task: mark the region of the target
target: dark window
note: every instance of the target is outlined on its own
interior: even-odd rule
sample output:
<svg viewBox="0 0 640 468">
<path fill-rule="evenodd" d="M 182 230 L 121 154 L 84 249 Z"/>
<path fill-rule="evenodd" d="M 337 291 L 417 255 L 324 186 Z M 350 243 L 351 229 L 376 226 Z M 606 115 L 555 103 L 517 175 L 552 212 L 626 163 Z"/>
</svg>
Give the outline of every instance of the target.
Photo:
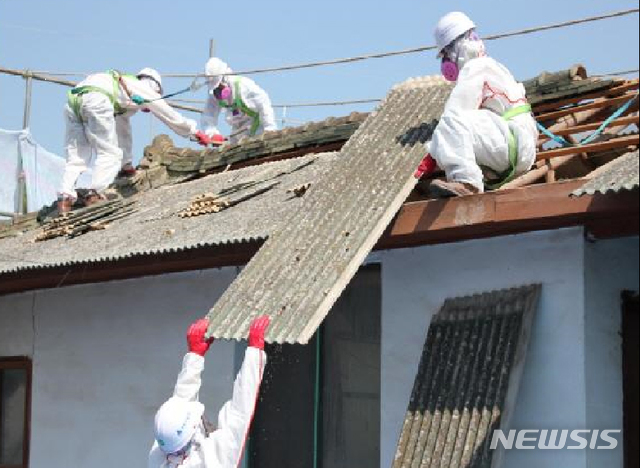
<svg viewBox="0 0 640 468">
<path fill-rule="evenodd" d="M 250 466 L 256 468 L 351 468 L 355 467 L 378 468 L 380 461 L 381 284 L 379 264 L 361 269 L 328 315 L 319 331 L 308 345 L 270 345 L 267 349 L 269 360 L 249 444 Z"/>
<path fill-rule="evenodd" d="M 639 331 L 640 324 L 639 319 L 639 306 L 638 293 L 624 292 L 623 297 L 623 370 L 624 392 L 624 428 L 625 468 L 640 468 L 638 440 L 640 436 L 639 423 L 640 406 L 639 361 L 640 342 Z"/>
<path fill-rule="evenodd" d="M 0 468 L 27 468 L 28 462 L 29 421 L 31 386 L 31 362 L 24 358 L 0 358 Z"/>
</svg>

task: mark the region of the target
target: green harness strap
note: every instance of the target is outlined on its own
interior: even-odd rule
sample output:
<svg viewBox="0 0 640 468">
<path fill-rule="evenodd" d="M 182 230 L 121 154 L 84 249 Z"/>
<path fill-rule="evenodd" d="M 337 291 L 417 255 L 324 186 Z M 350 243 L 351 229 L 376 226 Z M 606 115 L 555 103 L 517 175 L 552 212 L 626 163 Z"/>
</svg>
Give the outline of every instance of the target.
<svg viewBox="0 0 640 468">
<path fill-rule="evenodd" d="M 81 113 L 80 111 L 82 103 L 82 96 L 88 93 L 95 92 L 105 95 L 111 102 L 114 108 L 114 115 L 123 115 L 127 110 L 121 106 L 118 101 L 117 98 L 120 88 L 120 78 L 123 77 L 136 78 L 135 76 L 122 74 L 114 70 L 109 70 L 108 73 L 113 77 L 113 94 L 104 89 L 96 86 L 88 85 L 75 87 L 68 92 L 68 104 L 78 119 L 82 121 Z"/>
<path fill-rule="evenodd" d="M 218 100 L 219 105 L 224 108 L 230 109 L 233 111 L 239 111 L 251 118 L 253 121 L 250 131 L 250 136 L 255 136 L 261 124 L 259 113 L 250 109 L 244 102 L 241 97 L 240 88 L 240 78 L 236 78 L 233 83 L 234 87 L 234 98 L 232 103 L 230 104 L 222 100 Z"/>
<path fill-rule="evenodd" d="M 510 131 L 508 141 L 508 147 L 509 167 L 506 171 L 499 175 L 498 179 L 493 181 L 488 181 L 484 184 L 488 189 L 493 190 L 498 189 L 515 178 L 518 160 L 518 140 L 512 129 Z M 530 104 L 526 104 L 510 109 L 501 116 L 507 122 L 523 114 L 532 112 L 532 108 Z"/>
</svg>

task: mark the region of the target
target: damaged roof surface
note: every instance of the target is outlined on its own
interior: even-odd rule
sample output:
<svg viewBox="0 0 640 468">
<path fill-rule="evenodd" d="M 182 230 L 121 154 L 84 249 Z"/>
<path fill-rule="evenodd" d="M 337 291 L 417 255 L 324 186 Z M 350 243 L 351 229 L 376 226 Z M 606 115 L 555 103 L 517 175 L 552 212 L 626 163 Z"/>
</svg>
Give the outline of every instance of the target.
<svg viewBox="0 0 640 468">
<path fill-rule="evenodd" d="M 424 143 L 430 139 L 452 87 L 440 77 L 429 77 L 407 81 L 394 89 L 376 112 L 370 115 L 341 151 L 341 155 L 318 183 L 310 189 L 303 203 L 269 238 L 208 314 L 210 320 L 209 335 L 217 338 L 238 339 L 245 337 L 251 320 L 258 315 L 266 313 L 273 319 L 265 337 L 269 342 L 288 343 L 307 343 L 377 241 L 416 183 L 413 173 L 425 154 Z"/>
<path fill-rule="evenodd" d="M 572 193 L 573 196 L 592 195 L 597 193 L 604 194 L 611 192 L 630 191 L 638 188 L 640 183 L 639 170 L 640 159 L 638 150 L 620 157 L 598 168 L 593 174 L 591 179 L 582 187 Z"/>
<path fill-rule="evenodd" d="M 438 314 L 433 317 L 427 336 L 392 468 L 404 468 L 430 466 L 449 468 L 502 466 L 493 459 L 497 451 L 489 449 L 493 431 L 508 424 L 509 413 L 515 403 L 523 363 L 528 345 L 530 332 L 541 289 L 539 285 L 535 285 L 467 297 L 447 300 Z"/>
<path fill-rule="evenodd" d="M 95 213 L 77 209 L 66 224 L 58 227 L 81 233 L 77 238 L 57 237 L 58 232 L 38 226 L 34 213 L 0 224 L 0 276 L 8 290 L 62 284 L 54 275 L 76 275 L 75 282 L 94 281 L 84 273 L 121 268 L 113 277 L 128 277 L 130 264 L 145 265 L 131 276 L 147 272 L 144 268 L 153 266 L 148 274 L 168 273 L 166 258 L 194 261 L 207 251 L 209 265 L 244 264 L 266 237 L 272 233 L 283 219 L 293 215 L 317 189 L 333 161 L 341 160 L 344 155 L 357 154 L 359 159 L 353 163 L 343 163 L 337 175 L 348 174 L 357 184 L 360 179 L 352 177 L 381 169 L 382 176 L 366 181 L 364 192 L 339 178 L 330 177 L 323 190 L 332 204 L 326 216 L 306 220 L 307 213 L 299 214 L 296 223 L 304 224 L 311 233 L 328 222 L 342 222 L 331 216 L 347 213 L 356 197 L 370 195 L 381 196 L 390 176 L 387 164 L 412 159 L 410 174 L 423 155 L 422 145 L 412 144 L 437 122 L 441 110 L 426 108 L 433 96 L 425 96 L 418 88 L 432 85 L 426 77 L 397 86 L 392 94 L 399 103 L 392 111 L 379 111 L 368 118 L 366 131 L 361 128 L 365 115 L 355 114 L 261 135 L 220 151 L 177 148 L 169 137 L 159 134 L 147 148 L 140 169 L 135 177 L 117 180 L 115 186 L 126 200 L 101 208 L 103 215 L 94 226 L 86 226 L 86 220 L 96 220 Z M 600 126 L 624 102 L 634 99 L 634 105 L 590 145 L 544 150 L 547 138 L 540 138 L 538 158 L 549 158 L 501 189 L 511 190 L 541 184 L 553 194 L 558 187 L 553 181 L 593 176 L 592 170 L 638 146 L 638 81 L 588 79 L 582 66 L 555 73 L 545 73 L 525 83 L 538 118 L 551 129 L 563 135 L 581 135 Z M 328 229 L 319 249 L 324 255 L 316 254 L 314 272 L 334 260 L 324 249 L 332 244 L 354 250 L 368 233 L 349 233 L 348 242 Z M 439 229 L 466 229 L 439 209 L 441 201 L 427 199 L 419 186 L 406 201 L 423 200 L 422 208 L 442 220 Z M 410 243 L 422 243 L 425 239 L 411 227 L 396 232 L 397 247 L 415 234 Z M 414 226 L 416 210 L 404 210 L 398 215 L 407 221 L 402 226 Z M 409 130 L 397 144 L 389 142 L 389 135 L 404 128 Z M 276 163 L 270 161 L 323 152 L 327 154 Z M 469 203 L 494 197 L 498 192 L 470 198 Z M 46 278 L 30 286 L 22 284 L 39 275 Z M 217 198 L 216 207 L 201 208 L 205 201 Z M 189 216 L 220 208 L 224 211 L 194 217 Z M 326 288 L 300 292 L 325 295 Z M 297 187 L 309 192 L 301 197 L 291 190 Z M 226 171 L 203 179 L 207 171 Z M 345 152 L 335 154 L 350 137 Z M 52 239 L 42 242 L 32 242 L 39 236 Z M 341 263 L 331 270 L 345 272 Z M 340 286 L 326 295 L 339 295 Z M 455 202 L 467 207 L 465 197 Z M 294 320 L 299 327 L 304 320 L 302 316 Z M 80 217 L 85 225 L 74 226 Z M 586 223 L 585 218 L 578 218 L 576 224 Z M 574 180 L 574 185 L 566 194 L 580 185 Z M 549 212 L 537 215 L 541 221 Z M 548 229 L 548 224 L 542 223 L 536 226 Z M 374 163 L 371 155 L 382 158 Z M 242 335 L 242 324 L 235 332 Z M 370 213 L 363 213 L 368 223 Z M 428 115 L 431 121 L 419 120 Z M 580 209 L 574 205 L 565 210 Z M 512 218 L 501 219 L 508 224 Z"/>
<path fill-rule="evenodd" d="M 288 190 L 318 179 L 339 156 L 335 153 L 311 155 L 212 175 L 185 184 L 169 185 L 150 191 L 141 193 L 129 199 L 135 203 L 128 206 L 135 210 L 132 214 L 111 224 L 104 230 L 91 232 L 72 239 L 60 237 L 42 242 L 33 242 L 42 229 L 32 230 L 20 236 L 0 240 L 0 273 L 120 259 L 156 253 L 182 251 L 204 246 L 212 246 L 266 238 L 289 211 L 301 205 L 302 199 Z M 194 198 L 208 192 L 220 193 L 231 201 L 256 193 L 257 195 L 218 213 L 194 217 L 180 217 L 179 212 L 188 208 Z"/>
</svg>

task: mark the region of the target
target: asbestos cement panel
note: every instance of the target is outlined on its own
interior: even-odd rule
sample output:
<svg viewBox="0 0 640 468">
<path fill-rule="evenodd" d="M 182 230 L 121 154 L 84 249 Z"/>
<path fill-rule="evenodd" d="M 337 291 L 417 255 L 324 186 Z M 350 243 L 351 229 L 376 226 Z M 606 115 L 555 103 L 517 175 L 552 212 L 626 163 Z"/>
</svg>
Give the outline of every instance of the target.
<svg viewBox="0 0 640 468">
<path fill-rule="evenodd" d="M 252 319 L 261 314 L 268 314 L 273 318 L 266 337 L 269 342 L 306 344 L 312 336 L 415 185 L 413 174 L 425 154 L 424 143 L 430 139 L 452 87 L 441 78 L 427 77 L 408 81 L 394 88 L 376 112 L 370 115 L 341 151 L 340 156 L 319 182 L 310 188 L 303 203 L 270 237 L 209 313 L 209 336 L 225 339 L 244 339 Z"/>
<path fill-rule="evenodd" d="M 605 194 L 611 192 L 616 193 L 638 189 L 640 181 L 639 172 L 639 152 L 635 151 L 622 156 L 599 168 L 592 174 L 592 178 L 582 187 L 572 193 L 572 196 L 579 197 L 584 195 Z"/>
<path fill-rule="evenodd" d="M 447 300 L 430 325 L 392 468 L 428 467 L 449 468 L 477 467 L 484 468 L 498 466 L 502 452 L 490 449 L 493 431 L 507 426 L 516 398 L 529 340 L 529 334 L 537 305 L 541 287 L 534 285 L 468 297 Z"/>
</svg>

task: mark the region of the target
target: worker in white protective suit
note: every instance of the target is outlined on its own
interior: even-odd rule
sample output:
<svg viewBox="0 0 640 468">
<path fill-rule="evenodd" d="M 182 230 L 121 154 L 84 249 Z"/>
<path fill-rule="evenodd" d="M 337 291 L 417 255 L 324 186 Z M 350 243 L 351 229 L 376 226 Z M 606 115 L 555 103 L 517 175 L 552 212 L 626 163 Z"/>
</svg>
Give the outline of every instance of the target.
<svg viewBox="0 0 640 468">
<path fill-rule="evenodd" d="M 255 319 L 250 326 L 249 343 L 242 366 L 234 383 L 232 399 L 224 405 L 218 415 L 217 428 L 209 432 L 209 425 L 204 416 L 204 405 L 197 400 L 201 385 L 201 374 L 204 368 L 204 357 L 213 340 L 204 338 L 209 322 L 205 319 L 198 320 L 190 327 L 187 336 L 189 351 L 185 357 L 172 397 L 160 407 L 156 415 L 154 427 L 155 439 L 148 458 L 148 468 L 237 468 L 240 462 L 254 413 L 266 362 L 266 354 L 264 350 L 264 336 L 270 321 L 269 316 L 262 316 Z"/>
<path fill-rule="evenodd" d="M 205 73 L 208 86 L 208 97 L 202 118 L 201 126 L 208 139 L 199 142 L 204 145 L 208 144 L 221 145 L 225 140 L 218 128 L 219 117 L 222 111 L 226 111 L 226 119 L 231 128 L 231 133 L 228 140 L 232 143 L 236 143 L 243 138 L 258 135 L 264 132 L 277 130 L 274 112 L 268 94 L 251 79 L 244 77 L 232 75 L 232 70 L 227 64 L 218 58 L 210 58 L 206 64 Z"/>
<path fill-rule="evenodd" d="M 78 198 L 75 185 L 80 175 L 87 170 L 94 150 L 96 154 L 90 186 L 81 188 L 87 189 L 81 204 L 89 205 L 104 199 L 102 193 L 114 180 L 120 171 L 130 174 L 134 171 L 132 164 L 132 135 L 130 117 L 140 110 L 150 112 L 179 135 L 196 139 L 197 131 L 197 123 L 193 120 L 185 118 L 168 105 L 162 98 L 162 84 L 160 74 L 154 69 L 144 68 L 135 75 L 122 74 L 114 70 L 90 75 L 68 93 L 68 101 L 65 108 L 66 130 L 65 141 L 66 165 L 59 193 L 58 204 L 59 213 L 69 211 Z"/>
<path fill-rule="evenodd" d="M 435 35 L 442 66 L 442 72 L 446 79 L 456 84 L 445 106 L 444 112 L 436 128 L 428 150 L 434 161 L 446 173 L 447 181 L 434 180 L 429 188 L 432 193 L 439 196 L 461 196 L 484 192 L 485 187 L 494 189 L 529 170 L 535 162 L 538 131 L 522 84 L 517 82 L 507 68 L 495 60 L 487 56 L 484 44 L 476 34 L 476 26 L 470 18 L 461 12 L 453 12 L 443 17 L 437 24 Z M 424 167 L 434 167 L 434 163 Z"/>
</svg>

